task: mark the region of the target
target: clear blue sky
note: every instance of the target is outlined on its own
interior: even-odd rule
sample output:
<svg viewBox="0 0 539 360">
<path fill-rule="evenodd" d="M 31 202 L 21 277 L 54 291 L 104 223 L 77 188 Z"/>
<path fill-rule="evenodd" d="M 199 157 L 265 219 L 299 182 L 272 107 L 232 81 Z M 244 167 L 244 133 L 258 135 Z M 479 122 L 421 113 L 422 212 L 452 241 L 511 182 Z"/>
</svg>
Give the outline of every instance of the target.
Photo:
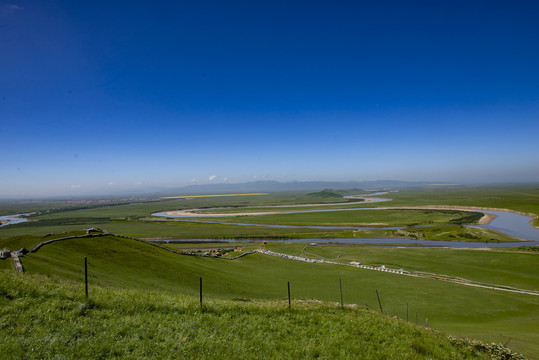
<svg viewBox="0 0 539 360">
<path fill-rule="evenodd" d="M 180 186 L 195 183 L 251 181 L 255 179 L 288 180 L 417 180 L 453 182 L 539 181 L 539 1 L 204 1 L 0 1 L 0 196 L 43 194 L 78 194 L 160 186 Z"/>
</svg>

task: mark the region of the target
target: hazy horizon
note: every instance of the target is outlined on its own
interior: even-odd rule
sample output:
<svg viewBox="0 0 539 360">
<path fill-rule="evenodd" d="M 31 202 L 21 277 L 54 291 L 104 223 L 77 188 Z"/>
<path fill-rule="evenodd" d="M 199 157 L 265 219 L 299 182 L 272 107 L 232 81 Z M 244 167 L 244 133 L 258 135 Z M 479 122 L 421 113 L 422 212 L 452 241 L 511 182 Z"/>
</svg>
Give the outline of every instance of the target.
<svg viewBox="0 0 539 360">
<path fill-rule="evenodd" d="M 385 179 L 387 180 L 359 181 L 319 181 L 315 180 L 305 181 L 293 181 L 282 182 L 274 180 L 257 180 L 237 183 L 223 182 L 210 182 L 202 184 L 192 184 L 180 186 L 167 186 L 120 188 L 108 188 L 104 190 L 86 189 L 77 189 L 73 191 L 16 194 L 0 196 L 0 200 L 14 201 L 21 200 L 59 200 L 63 199 L 80 200 L 126 198 L 139 198 L 171 196 L 214 194 L 263 192 L 271 193 L 290 192 L 315 192 L 327 189 L 336 190 L 351 190 L 355 189 L 365 191 L 396 190 L 419 188 L 429 188 L 434 189 L 476 187 L 519 186 L 532 186 L 539 185 L 539 181 L 527 182 L 463 182 L 453 183 L 449 182 L 409 181 L 404 181 Z"/>
<path fill-rule="evenodd" d="M 501 1 L 432 1 L 328 2 L 306 1 L 169 3 L 162 5 L 146 2 L 129 3 L 8 1 L 0 3 L 0 40 L 5 50 L 0 58 L 0 151 L 0 198 L 58 195 L 74 196 L 139 192 L 145 189 L 180 187 L 192 184 L 237 183 L 260 180 L 293 181 L 371 181 L 382 179 L 454 183 L 539 183 L 539 45 L 539 2 L 509 3 Z"/>
</svg>

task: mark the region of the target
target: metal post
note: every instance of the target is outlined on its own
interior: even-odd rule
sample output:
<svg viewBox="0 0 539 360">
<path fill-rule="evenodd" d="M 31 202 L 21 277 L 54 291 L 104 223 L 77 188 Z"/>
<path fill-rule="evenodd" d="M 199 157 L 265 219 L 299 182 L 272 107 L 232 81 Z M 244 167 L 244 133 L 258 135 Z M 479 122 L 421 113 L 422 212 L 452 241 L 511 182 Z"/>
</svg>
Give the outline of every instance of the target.
<svg viewBox="0 0 539 360">
<path fill-rule="evenodd" d="M 200 306 L 202 306 L 203 297 L 202 292 L 202 277 L 200 277 Z"/>
<path fill-rule="evenodd" d="M 341 304 L 341 308 L 343 308 L 343 302 L 342 287 L 342 283 L 341 279 L 339 279 L 340 289 L 340 294 Z"/>
<path fill-rule="evenodd" d="M 85 255 L 84 259 L 85 273 L 85 294 L 87 298 L 88 296 L 88 275 L 87 262 L 87 258 Z"/>
<path fill-rule="evenodd" d="M 378 291 L 376 288 L 376 292 L 380 308 L 382 315 L 383 313 L 383 311 L 379 295 Z"/>
<path fill-rule="evenodd" d="M 290 287 L 290 282 L 288 282 L 288 297 L 289 307 L 289 311 L 291 308 L 291 302 Z"/>
</svg>

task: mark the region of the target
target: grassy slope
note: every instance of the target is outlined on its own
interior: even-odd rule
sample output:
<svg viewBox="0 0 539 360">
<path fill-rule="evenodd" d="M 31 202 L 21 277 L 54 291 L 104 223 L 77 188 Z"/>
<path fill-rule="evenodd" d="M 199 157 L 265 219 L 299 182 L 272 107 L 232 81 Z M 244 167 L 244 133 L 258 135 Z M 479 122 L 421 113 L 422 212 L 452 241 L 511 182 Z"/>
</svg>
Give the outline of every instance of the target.
<svg viewBox="0 0 539 360">
<path fill-rule="evenodd" d="M 0 352 L 5 359 L 74 358 L 183 358 L 228 359 L 232 358 L 253 359 L 265 358 L 278 359 L 300 358 L 343 359 L 370 359 L 391 358 L 414 359 L 452 359 L 456 358 L 485 359 L 506 355 L 506 350 L 490 345 L 497 353 L 489 353 L 483 345 L 449 339 L 441 334 L 400 321 L 393 320 L 364 309 L 340 309 L 330 305 L 294 302 L 292 312 L 287 311 L 285 302 L 236 303 L 228 301 L 209 301 L 201 311 L 195 298 L 150 291 L 93 288 L 90 301 L 81 295 L 77 285 L 64 281 L 52 281 L 41 276 L 16 276 L 11 273 L 1 272 L 3 280 L 0 284 L 0 313 L 2 321 L 0 325 Z"/>
<path fill-rule="evenodd" d="M 133 240 L 120 239 L 109 236 L 100 238 L 69 240 L 45 246 L 38 253 L 26 255 L 22 260 L 27 271 L 81 282 L 83 275 L 83 256 L 89 256 L 90 284 L 126 288 L 161 290 L 196 295 L 198 291 L 198 279 L 203 276 L 206 294 L 214 298 L 232 299 L 237 298 L 276 299 L 286 297 L 286 282 L 291 281 L 293 298 L 318 299 L 329 301 L 338 301 L 338 278 L 343 280 L 345 303 L 365 304 L 372 308 L 378 308 L 375 290 L 380 292 L 385 313 L 405 318 L 408 302 L 412 319 L 416 311 L 422 324 L 428 316 L 430 326 L 452 333 L 465 335 L 470 334 L 485 340 L 503 342 L 511 335 L 510 347 L 517 351 L 539 355 L 539 315 L 537 311 L 539 299 L 533 296 L 505 293 L 484 289 L 472 288 L 440 281 L 422 279 L 325 264 L 311 264 L 260 255 L 252 255 L 233 261 L 177 255 Z"/>
</svg>

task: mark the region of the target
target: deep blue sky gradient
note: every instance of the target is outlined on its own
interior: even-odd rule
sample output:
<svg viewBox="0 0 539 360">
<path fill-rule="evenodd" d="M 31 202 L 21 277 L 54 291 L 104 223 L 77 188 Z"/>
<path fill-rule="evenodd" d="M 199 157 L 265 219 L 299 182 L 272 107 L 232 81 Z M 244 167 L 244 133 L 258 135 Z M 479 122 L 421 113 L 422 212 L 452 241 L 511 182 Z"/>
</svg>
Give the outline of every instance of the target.
<svg viewBox="0 0 539 360">
<path fill-rule="evenodd" d="M 216 1 L 179 2 L 67 1 L 0 1 L 0 196 L 24 196 L 36 194 L 77 194 L 226 181 L 239 182 L 256 179 L 291 180 L 368 180 L 383 179 L 461 182 L 539 181 L 539 3 L 535 1 Z"/>
</svg>

